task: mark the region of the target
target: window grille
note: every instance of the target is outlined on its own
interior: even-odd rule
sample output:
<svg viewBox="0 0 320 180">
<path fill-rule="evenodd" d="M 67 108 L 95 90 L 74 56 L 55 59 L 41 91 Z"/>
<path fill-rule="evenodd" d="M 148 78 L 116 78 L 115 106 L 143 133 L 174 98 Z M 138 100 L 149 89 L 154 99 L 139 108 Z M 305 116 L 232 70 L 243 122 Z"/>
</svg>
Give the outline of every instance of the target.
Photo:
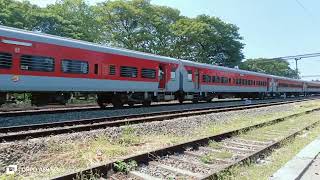
<svg viewBox="0 0 320 180">
<path fill-rule="evenodd" d="M 156 70 L 152 69 L 143 69 L 142 68 L 141 73 L 142 78 L 155 79 L 156 77 Z"/>
<path fill-rule="evenodd" d="M 87 61 L 75 60 L 63 59 L 65 60 L 62 60 L 61 68 L 62 72 L 66 73 L 77 74 L 88 74 L 89 70 L 89 66 Z"/>
<path fill-rule="evenodd" d="M 0 53 L 0 69 L 10 69 L 12 66 L 12 55 L 8 53 Z"/>
<path fill-rule="evenodd" d="M 26 55 L 22 55 L 20 61 L 20 69 L 22 70 L 35 71 L 50 72 L 54 71 L 54 59 L 50 57 L 36 56 Z"/>
<path fill-rule="evenodd" d="M 109 75 L 116 75 L 116 66 L 114 65 L 109 65 Z"/>
<path fill-rule="evenodd" d="M 138 71 L 136 67 L 121 66 L 120 75 L 122 77 L 127 77 L 136 78 L 138 73 Z"/>
</svg>

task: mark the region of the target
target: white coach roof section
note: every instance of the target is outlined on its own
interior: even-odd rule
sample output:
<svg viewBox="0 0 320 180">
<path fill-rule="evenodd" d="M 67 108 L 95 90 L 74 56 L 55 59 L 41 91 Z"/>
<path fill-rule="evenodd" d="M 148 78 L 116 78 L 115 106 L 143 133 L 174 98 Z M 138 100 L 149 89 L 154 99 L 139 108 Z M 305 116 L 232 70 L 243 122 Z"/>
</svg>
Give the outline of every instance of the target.
<svg viewBox="0 0 320 180">
<path fill-rule="evenodd" d="M 206 68 L 214 70 L 218 70 L 235 73 L 254 75 L 265 77 L 280 79 L 285 80 L 293 80 L 299 82 L 308 82 L 306 81 L 295 79 L 283 77 L 272 75 L 261 73 L 249 71 L 233 68 L 226 67 L 214 65 L 207 64 L 195 62 L 187 60 L 181 60 L 181 61 L 184 65 L 193 66 L 201 68 Z"/>
<path fill-rule="evenodd" d="M 116 54 L 121 55 L 138 58 L 142 58 L 148 60 L 148 59 L 153 60 L 164 62 L 173 63 L 179 63 L 178 59 L 173 58 L 156 55 L 153 54 L 140 52 L 126 49 L 109 47 L 107 46 L 97 44 L 84 41 L 67 38 L 35 32 L 18 29 L 4 26 L 0 26 L 0 36 L 6 37 L 37 42 L 57 45 L 69 47 L 82 49 L 89 50 L 106 53 Z"/>
</svg>

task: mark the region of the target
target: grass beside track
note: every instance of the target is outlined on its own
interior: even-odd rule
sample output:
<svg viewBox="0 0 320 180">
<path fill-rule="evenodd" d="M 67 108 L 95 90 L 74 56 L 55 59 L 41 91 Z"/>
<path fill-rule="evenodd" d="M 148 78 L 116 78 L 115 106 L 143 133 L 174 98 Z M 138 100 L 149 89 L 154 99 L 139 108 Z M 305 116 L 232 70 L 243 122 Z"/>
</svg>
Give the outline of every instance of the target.
<svg viewBox="0 0 320 180">
<path fill-rule="evenodd" d="M 230 169 L 229 171 L 219 174 L 219 179 L 224 180 L 224 179 L 255 180 L 266 180 L 280 168 L 284 165 L 291 159 L 301 150 L 308 144 L 317 138 L 320 134 L 320 126 L 319 124 L 309 130 L 305 130 L 293 139 L 284 142 L 279 149 L 273 150 L 271 154 L 264 159 L 256 162 L 252 162 L 246 165 L 239 165 Z M 314 113 L 295 118 L 292 118 L 292 120 L 300 120 L 306 122 L 313 122 L 320 119 L 320 115 L 319 111 Z M 243 136 L 245 138 L 252 137 L 254 136 L 253 132 Z M 260 130 L 263 131 L 268 130 L 267 126 L 266 128 Z M 252 139 L 262 140 L 258 138 L 254 138 Z M 277 126 L 281 127 L 281 123 Z M 300 129 L 303 125 L 301 123 Z M 254 133 L 257 134 L 257 132 Z"/>
<path fill-rule="evenodd" d="M 266 113 L 263 115 L 256 116 L 248 114 L 231 118 L 227 121 L 219 122 L 214 122 L 204 125 L 199 128 L 185 130 L 192 132 L 188 135 L 182 136 L 177 136 L 173 134 L 168 134 L 162 135 L 157 132 L 153 135 L 141 136 L 136 136 L 136 129 L 131 128 L 131 126 L 126 126 L 122 131 L 122 135 L 112 140 L 100 135 L 96 137 L 91 137 L 84 140 L 76 140 L 64 143 L 51 142 L 49 137 L 46 150 L 35 155 L 32 161 L 27 164 L 30 167 L 47 167 L 48 171 L 25 173 L 24 174 L 15 176 L 16 179 L 28 177 L 27 178 L 41 179 L 48 178 L 91 167 L 97 165 L 104 164 L 110 161 L 115 160 L 126 155 L 130 155 L 153 150 L 159 148 L 184 142 L 194 139 L 198 139 L 202 137 L 210 136 L 256 124 L 272 120 L 279 117 L 283 117 L 292 114 L 320 107 L 320 101 L 318 100 L 296 104 L 292 104 L 292 108 L 290 111 L 275 113 Z M 227 177 L 233 178 L 238 176 L 237 171 L 241 172 L 241 170 L 235 170 L 230 172 Z M 5 179 L 9 176 L 0 176 L 0 178 Z M 225 153 L 220 156 L 227 156 Z"/>
</svg>

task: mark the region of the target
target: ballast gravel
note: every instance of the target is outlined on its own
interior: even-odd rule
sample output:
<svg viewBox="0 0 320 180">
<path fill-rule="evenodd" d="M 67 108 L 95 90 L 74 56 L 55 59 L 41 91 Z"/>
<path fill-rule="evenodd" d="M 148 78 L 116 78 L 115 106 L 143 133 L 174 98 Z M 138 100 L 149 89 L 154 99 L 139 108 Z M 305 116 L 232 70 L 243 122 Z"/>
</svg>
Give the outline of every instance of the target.
<svg viewBox="0 0 320 180">
<path fill-rule="evenodd" d="M 0 127 L 18 126 L 25 125 L 57 122 L 70 121 L 84 119 L 96 118 L 105 117 L 119 116 L 128 115 L 148 113 L 166 111 L 168 111 L 168 107 L 171 110 L 180 110 L 200 108 L 210 108 L 225 106 L 237 105 L 241 105 L 245 104 L 245 101 L 228 101 L 222 102 L 216 101 L 218 102 L 192 104 L 188 103 L 180 105 L 181 104 L 167 106 L 165 105 L 159 105 L 148 107 L 127 108 L 119 109 L 112 109 L 100 110 L 102 109 L 95 110 L 83 111 L 63 112 L 51 114 L 39 114 L 23 116 L 15 117 L 0 117 Z M 263 101 L 259 100 L 252 100 L 252 103 L 265 102 L 276 102 L 280 100 L 268 99 Z"/>
<path fill-rule="evenodd" d="M 114 127 L 91 131 L 67 134 L 53 136 L 49 137 L 39 138 L 22 141 L 3 143 L 0 144 L 0 167 L 5 167 L 12 164 L 17 165 L 20 167 L 26 167 L 31 165 L 29 164 L 45 166 L 34 161 L 41 159 L 42 155 L 46 154 L 49 147 L 52 143 L 61 144 L 69 144 L 73 142 L 84 142 L 97 137 L 104 136 L 113 139 L 119 138 L 124 129 L 128 127 L 132 128 L 137 136 L 148 135 L 170 135 L 174 136 L 191 135 L 195 129 L 206 125 L 213 122 L 223 122 L 236 117 L 243 116 L 252 117 L 281 112 L 292 111 L 293 106 L 300 106 L 305 102 L 300 102 L 298 103 L 281 105 L 245 110 L 218 113 L 187 117 L 157 122 L 144 123 L 142 124 L 129 125 L 125 127 Z M 1 174 L 5 169 L 0 169 Z"/>
</svg>

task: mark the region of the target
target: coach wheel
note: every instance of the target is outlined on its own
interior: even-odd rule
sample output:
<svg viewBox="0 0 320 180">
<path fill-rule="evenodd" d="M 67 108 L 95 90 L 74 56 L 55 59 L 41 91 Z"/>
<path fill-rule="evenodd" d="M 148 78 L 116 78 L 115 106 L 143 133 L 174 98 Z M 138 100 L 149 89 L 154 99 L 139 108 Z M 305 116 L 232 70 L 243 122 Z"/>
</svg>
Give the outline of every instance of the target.
<svg viewBox="0 0 320 180">
<path fill-rule="evenodd" d="M 133 102 L 128 102 L 128 104 L 131 108 L 132 107 L 136 104 Z"/>
<path fill-rule="evenodd" d="M 212 99 L 210 98 L 211 99 L 208 99 L 205 101 L 209 103 L 212 102 Z"/>
<path fill-rule="evenodd" d="M 193 99 L 192 102 L 194 103 L 198 103 L 198 99 Z"/>
<path fill-rule="evenodd" d="M 48 102 L 40 100 L 33 100 L 35 101 L 31 101 L 31 105 L 36 106 L 43 106 L 48 105 Z"/>
<path fill-rule="evenodd" d="M 143 106 L 147 107 L 151 105 L 151 101 L 145 101 L 141 104 L 143 104 Z"/>
<path fill-rule="evenodd" d="M 71 93 L 63 93 L 62 96 L 61 104 L 66 105 L 71 98 L 72 94 L 71 96 Z"/>
<path fill-rule="evenodd" d="M 259 98 L 260 100 L 264 100 L 265 98 L 265 96 L 262 92 L 260 95 L 259 93 Z"/>
<path fill-rule="evenodd" d="M 123 106 L 123 102 L 121 101 L 120 97 L 117 96 L 112 98 L 112 102 L 111 102 L 113 106 L 114 107 L 119 108 Z"/>
<path fill-rule="evenodd" d="M 123 103 L 119 100 L 113 100 L 112 103 L 113 106 L 117 108 L 121 108 L 123 105 Z"/>
<path fill-rule="evenodd" d="M 0 93 L 0 106 L 4 104 L 6 100 L 6 94 L 4 93 Z"/>
<path fill-rule="evenodd" d="M 104 103 L 100 100 L 98 98 L 97 103 L 100 107 L 101 109 L 105 109 L 106 107 L 105 103 Z"/>
<path fill-rule="evenodd" d="M 61 100 L 60 102 L 60 105 L 66 105 L 67 104 L 67 100 L 63 99 L 65 100 Z"/>
<path fill-rule="evenodd" d="M 184 101 L 184 98 L 182 97 L 178 97 L 178 100 L 181 105 Z"/>
<path fill-rule="evenodd" d="M 36 94 L 32 94 L 31 99 L 31 105 L 38 106 L 43 106 L 48 105 L 48 96 L 47 96 L 44 94 L 38 94 L 34 93 Z"/>
</svg>

